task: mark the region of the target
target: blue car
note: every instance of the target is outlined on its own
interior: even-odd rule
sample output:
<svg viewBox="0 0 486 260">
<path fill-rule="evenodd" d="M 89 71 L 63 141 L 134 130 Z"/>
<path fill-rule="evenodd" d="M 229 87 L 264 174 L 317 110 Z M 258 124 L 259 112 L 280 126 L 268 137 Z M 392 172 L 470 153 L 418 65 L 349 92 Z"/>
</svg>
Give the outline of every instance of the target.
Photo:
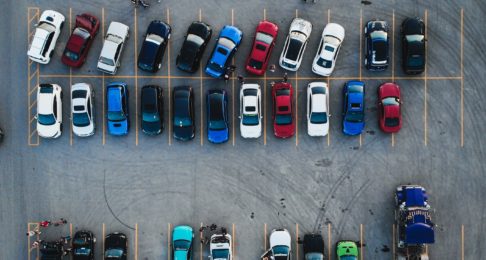
<svg viewBox="0 0 486 260">
<path fill-rule="evenodd" d="M 227 107 L 228 100 L 227 91 L 220 89 L 209 90 L 207 97 L 207 126 L 208 140 L 213 143 L 223 143 L 229 140 L 229 136 L 228 113 L 228 105 Z"/>
<path fill-rule="evenodd" d="M 344 85 L 343 92 L 344 99 L 343 116 L 343 130 L 344 134 L 349 135 L 357 135 L 361 134 L 363 129 L 365 125 L 364 117 L 365 105 L 365 84 L 360 81 L 349 81 Z"/>
<path fill-rule="evenodd" d="M 216 78 L 220 78 L 224 76 L 225 72 L 238 48 L 241 42 L 243 35 L 242 31 L 236 27 L 227 25 L 223 27 L 221 31 L 217 40 L 217 43 L 206 66 L 205 71 L 209 76 Z"/>
<path fill-rule="evenodd" d="M 189 226 L 178 226 L 174 228 L 172 236 L 172 247 L 173 260 L 192 260 L 192 245 L 194 236 L 193 229 Z"/>
<path fill-rule="evenodd" d="M 129 125 L 128 106 L 128 91 L 126 83 L 120 82 L 112 82 L 107 87 L 107 123 L 108 131 L 111 135 L 115 135 L 119 136 L 128 134 Z"/>
</svg>

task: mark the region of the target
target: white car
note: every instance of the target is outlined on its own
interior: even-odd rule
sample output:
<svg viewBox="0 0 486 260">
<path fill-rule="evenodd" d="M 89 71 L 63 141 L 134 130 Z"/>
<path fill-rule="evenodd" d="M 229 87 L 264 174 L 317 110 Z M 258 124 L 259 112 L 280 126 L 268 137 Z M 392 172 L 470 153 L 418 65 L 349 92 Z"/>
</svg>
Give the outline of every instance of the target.
<svg viewBox="0 0 486 260">
<path fill-rule="evenodd" d="M 117 69 L 120 65 L 120 60 L 123 49 L 125 42 L 129 37 L 129 28 L 127 25 L 117 22 L 111 22 L 108 28 L 107 32 L 102 49 L 98 62 L 97 67 L 100 71 L 111 74 L 116 74 Z"/>
<path fill-rule="evenodd" d="M 261 136 L 262 128 L 262 119 L 263 117 L 261 113 L 261 92 L 259 84 L 243 84 L 240 91 L 240 130 L 242 138 L 257 138 Z"/>
<path fill-rule="evenodd" d="M 37 132 L 40 137 L 47 138 L 57 138 L 61 136 L 62 132 L 62 89 L 59 85 L 55 84 L 39 84 L 37 91 L 37 113 L 35 117 L 37 120 Z"/>
<path fill-rule="evenodd" d="M 49 63 L 54 51 L 57 40 L 59 36 L 65 20 L 64 16 L 58 12 L 51 10 L 45 10 L 42 14 L 39 21 L 36 25 L 35 33 L 31 43 L 27 54 L 29 58 L 33 61 L 43 64 Z"/>
<path fill-rule="evenodd" d="M 283 68 L 290 71 L 296 71 L 299 69 L 308 40 L 312 30 L 312 25 L 310 22 L 300 18 L 294 18 L 290 26 L 290 30 L 285 42 L 284 47 L 279 60 L 279 65 Z"/>
<path fill-rule="evenodd" d="M 85 137 L 90 136 L 94 134 L 95 127 L 94 116 L 94 93 L 90 84 L 84 83 L 76 83 L 71 88 L 71 114 L 72 130 L 75 135 L 81 137 Z"/>
<path fill-rule="evenodd" d="M 312 67 L 312 71 L 317 74 L 324 76 L 330 76 L 334 69 L 337 57 L 343 41 L 345 36 L 345 32 L 344 28 L 340 25 L 335 23 L 330 23 L 326 25 L 323 31 L 319 47 L 313 62 Z"/>
<path fill-rule="evenodd" d="M 307 88 L 307 128 L 309 136 L 326 136 L 329 131 L 329 92 L 327 84 L 323 82 L 311 82 Z"/>
<path fill-rule="evenodd" d="M 264 253 L 261 257 L 262 259 L 267 258 L 274 260 L 291 260 L 291 237 L 289 232 L 285 229 L 274 229 L 271 233 L 269 238 L 270 242 L 270 247 L 268 251 Z"/>
<path fill-rule="evenodd" d="M 209 259 L 212 260 L 232 260 L 232 240 L 231 235 L 227 234 L 215 234 L 211 236 L 210 243 L 210 252 Z"/>
</svg>

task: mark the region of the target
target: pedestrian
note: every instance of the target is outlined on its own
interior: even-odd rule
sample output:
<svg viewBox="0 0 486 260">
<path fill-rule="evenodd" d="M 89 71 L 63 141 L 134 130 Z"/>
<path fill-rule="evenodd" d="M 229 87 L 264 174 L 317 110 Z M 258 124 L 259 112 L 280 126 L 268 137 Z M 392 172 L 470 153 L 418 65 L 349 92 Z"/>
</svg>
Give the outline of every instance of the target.
<svg viewBox="0 0 486 260">
<path fill-rule="evenodd" d="M 232 65 L 228 66 L 228 68 L 231 73 L 235 71 L 236 70 L 236 66 L 235 65 Z"/>
<path fill-rule="evenodd" d="M 63 218 L 60 218 L 60 220 L 55 222 L 54 221 L 54 226 L 58 226 L 62 225 L 67 224 L 67 220 Z"/>
<path fill-rule="evenodd" d="M 41 233 L 40 231 L 36 229 L 37 230 L 32 230 L 27 232 L 26 234 L 29 238 L 30 237 L 37 235 L 40 235 Z"/>
<path fill-rule="evenodd" d="M 223 78 L 226 84 L 229 80 L 230 78 L 230 75 L 227 73 L 226 72 L 223 76 Z"/>
<path fill-rule="evenodd" d="M 31 246 L 31 249 L 39 248 L 39 247 L 43 242 L 43 240 L 37 240 L 33 242 Z"/>
<path fill-rule="evenodd" d="M 237 78 L 238 78 L 238 80 L 242 85 L 244 82 L 244 78 L 240 73 Z"/>
<path fill-rule="evenodd" d="M 47 221 L 42 221 L 39 223 L 40 227 L 48 227 L 51 223 L 51 221 L 45 220 Z"/>
<path fill-rule="evenodd" d="M 211 231 L 215 231 L 217 229 L 217 225 L 215 224 L 211 224 L 210 229 Z"/>
<path fill-rule="evenodd" d="M 223 236 L 227 234 L 227 229 L 225 227 L 221 227 L 221 232 L 223 235 Z"/>
<path fill-rule="evenodd" d="M 199 232 L 202 232 L 207 228 L 203 226 L 204 227 L 200 227 Z"/>
<path fill-rule="evenodd" d="M 273 73 L 274 73 L 276 69 L 276 65 L 275 64 L 271 64 L 269 67 L 269 71 Z"/>
<path fill-rule="evenodd" d="M 68 243 L 71 238 L 70 236 L 64 236 L 66 237 L 61 237 L 59 241 L 59 243 L 64 244 L 68 244 Z"/>
<path fill-rule="evenodd" d="M 288 75 L 285 71 L 283 78 L 283 80 L 286 84 L 288 80 Z"/>
</svg>

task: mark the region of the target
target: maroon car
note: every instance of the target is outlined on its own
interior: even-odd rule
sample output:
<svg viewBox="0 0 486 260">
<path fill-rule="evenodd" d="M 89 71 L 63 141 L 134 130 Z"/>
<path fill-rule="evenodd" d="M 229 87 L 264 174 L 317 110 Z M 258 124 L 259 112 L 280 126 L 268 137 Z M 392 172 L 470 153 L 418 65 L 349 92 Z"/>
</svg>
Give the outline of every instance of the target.
<svg viewBox="0 0 486 260">
<path fill-rule="evenodd" d="M 265 73 L 272 50 L 275 44 L 278 33 L 278 26 L 275 24 L 268 21 L 261 21 L 257 27 L 252 49 L 247 60 L 246 65 L 246 70 L 250 73 L 257 75 L 262 75 Z"/>
<path fill-rule="evenodd" d="M 73 67 L 79 67 L 83 65 L 85 61 L 90 47 L 99 29 L 100 25 L 99 19 L 94 16 L 90 14 L 84 13 L 76 16 L 76 21 L 74 29 L 66 45 L 62 58 L 62 62 L 67 65 Z"/>
<path fill-rule="evenodd" d="M 272 89 L 273 107 L 273 115 L 274 133 L 276 137 L 283 138 L 287 138 L 292 137 L 295 133 L 296 126 L 294 118 L 293 97 L 293 89 L 291 84 L 286 82 L 278 82 L 273 85 Z"/>
</svg>

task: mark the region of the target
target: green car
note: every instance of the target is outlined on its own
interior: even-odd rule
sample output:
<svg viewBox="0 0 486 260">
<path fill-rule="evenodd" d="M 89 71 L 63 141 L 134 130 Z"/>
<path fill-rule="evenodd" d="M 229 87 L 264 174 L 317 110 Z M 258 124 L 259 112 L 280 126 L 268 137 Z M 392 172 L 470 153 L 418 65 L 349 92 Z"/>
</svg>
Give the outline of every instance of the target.
<svg viewBox="0 0 486 260">
<path fill-rule="evenodd" d="M 173 260 L 190 260 L 192 257 L 192 244 L 194 236 L 193 229 L 188 226 L 176 226 L 173 231 L 172 238 Z"/>
<path fill-rule="evenodd" d="M 344 240 L 345 241 L 341 241 L 337 242 L 336 247 L 336 251 L 337 259 L 340 260 L 357 260 L 359 255 L 358 254 L 358 247 L 356 243 L 352 241 L 348 241 Z"/>
</svg>

